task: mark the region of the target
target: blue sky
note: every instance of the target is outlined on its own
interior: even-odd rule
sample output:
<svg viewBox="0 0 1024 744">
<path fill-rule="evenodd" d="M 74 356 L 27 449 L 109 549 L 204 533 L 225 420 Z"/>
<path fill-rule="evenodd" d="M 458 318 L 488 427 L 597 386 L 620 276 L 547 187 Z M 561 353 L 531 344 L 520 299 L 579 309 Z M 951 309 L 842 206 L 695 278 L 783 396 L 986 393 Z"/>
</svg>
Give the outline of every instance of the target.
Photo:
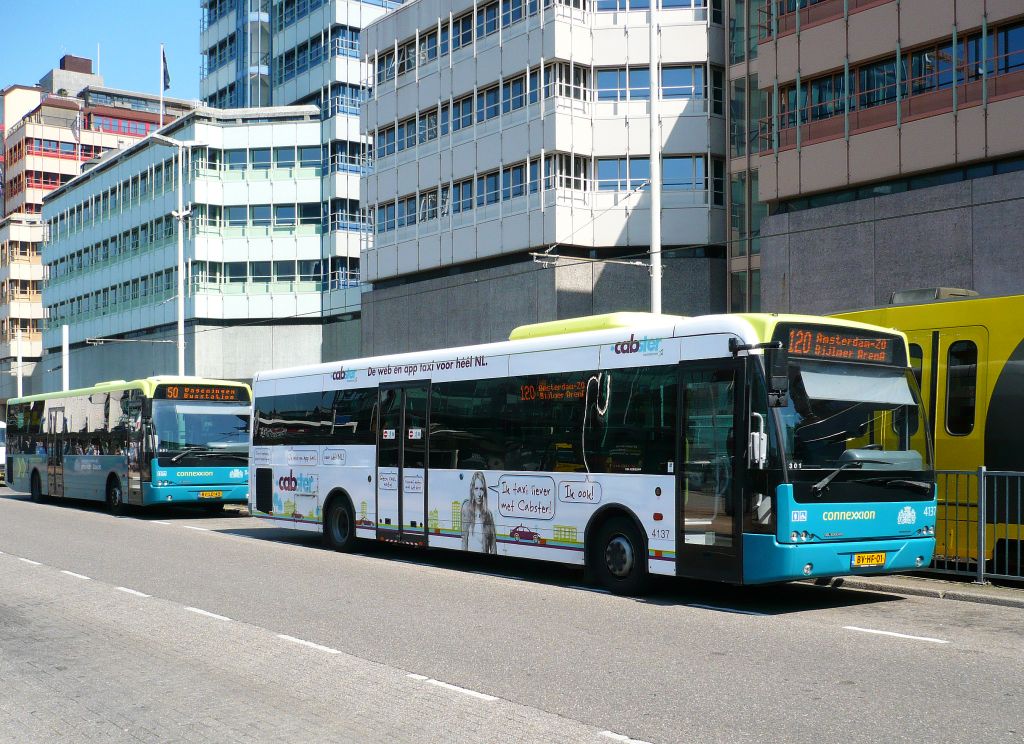
<svg viewBox="0 0 1024 744">
<path fill-rule="evenodd" d="M 188 99 L 199 98 L 199 0 L 9 0 L 4 3 L 4 32 L 0 47 L 0 88 L 13 84 L 34 84 L 51 69 L 57 67 L 61 56 L 71 54 L 91 58 L 95 67 L 98 43 L 100 47 L 100 72 L 109 87 L 153 93 L 159 93 L 160 58 L 159 45 L 165 43 L 171 82 L 167 96 Z"/>
</svg>

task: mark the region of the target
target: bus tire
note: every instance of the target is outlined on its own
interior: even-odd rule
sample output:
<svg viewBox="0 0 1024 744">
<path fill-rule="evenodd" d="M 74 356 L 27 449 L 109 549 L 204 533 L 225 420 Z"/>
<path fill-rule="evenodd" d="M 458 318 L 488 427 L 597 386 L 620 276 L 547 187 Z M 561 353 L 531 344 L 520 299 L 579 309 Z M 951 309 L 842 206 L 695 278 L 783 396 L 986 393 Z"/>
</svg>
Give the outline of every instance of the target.
<svg viewBox="0 0 1024 744">
<path fill-rule="evenodd" d="M 41 479 L 38 470 L 33 470 L 30 481 L 30 495 L 32 502 L 41 503 L 45 500 L 41 489 Z"/>
<path fill-rule="evenodd" d="M 625 595 L 637 595 L 643 593 L 647 586 L 648 578 L 646 549 L 642 536 L 631 519 L 623 515 L 615 515 L 603 522 L 597 530 L 587 552 L 590 572 L 602 585 L 614 594 Z"/>
<path fill-rule="evenodd" d="M 127 506 L 124 500 L 123 490 L 120 481 L 117 477 L 112 475 L 108 480 L 106 490 L 106 501 L 111 514 L 118 515 L 124 515 L 127 511 Z"/>
<path fill-rule="evenodd" d="M 339 552 L 350 552 L 355 549 L 356 544 L 354 511 L 347 496 L 340 494 L 330 499 L 324 516 L 323 533 L 323 540 L 326 547 Z"/>
</svg>

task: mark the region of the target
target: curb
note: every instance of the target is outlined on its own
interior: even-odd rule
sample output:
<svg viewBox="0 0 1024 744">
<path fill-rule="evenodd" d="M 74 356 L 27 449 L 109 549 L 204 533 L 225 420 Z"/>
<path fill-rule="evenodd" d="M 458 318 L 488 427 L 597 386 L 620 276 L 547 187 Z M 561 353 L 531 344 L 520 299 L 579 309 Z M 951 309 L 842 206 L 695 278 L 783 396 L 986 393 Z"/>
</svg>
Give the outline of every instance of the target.
<svg viewBox="0 0 1024 744">
<path fill-rule="evenodd" d="M 1021 596 L 1004 595 L 1000 589 L 987 589 L 967 590 L 960 588 L 943 588 L 924 585 L 929 580 L 909 579 L 903 582 L 843 577 L 834 579 L 828 586 L 835 589 L 845 588 L 880 592 L 911 596 L 916 596 L 993 605 L 1024 609 L 1024 592 L 1013 590 L 1005 590 Z M 920 586 L 909 582 L 921 581 Z"/>
</svg>

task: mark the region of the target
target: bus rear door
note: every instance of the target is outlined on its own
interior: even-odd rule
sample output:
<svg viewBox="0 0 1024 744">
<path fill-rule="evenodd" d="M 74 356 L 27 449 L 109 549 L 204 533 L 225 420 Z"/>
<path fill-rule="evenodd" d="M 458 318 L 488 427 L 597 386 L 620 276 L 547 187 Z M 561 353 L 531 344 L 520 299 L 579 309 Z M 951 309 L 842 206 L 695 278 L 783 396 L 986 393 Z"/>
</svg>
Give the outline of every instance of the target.
<svg viewBox="0 0 1024 744">
<path fill-rule="evenodd" d="M 378 539 L 397 540 L 408 543 L 426 545 L 427 456 L 429 445 L 429 381 L 380 388 L 378 402 L 380 422 L 378 429 L 377 464 L 377 519 Z"/>
<path fill-rule="evenodd" d="M 679 446 L 682 450 L 677 460 L 683 464 L 677 478 L 677 575 L 692 578 L 739 582 L 741 577 L 740 547 L 741 511 L 737 506 L 739 493 L 737 443 L 746 439 L 743 423 L 743 359 L 722 359 L 682 363 L 680 373 L 680 429 Z"/>
<path fill-rule="evenodd" d="M 64 497 L 64 485 L 63 466 L 66 426 L 63 407 L 49 409 L 47 413 L 47 423 L 48 483 L 48 495 L 52 497 Z"/>
</svg>

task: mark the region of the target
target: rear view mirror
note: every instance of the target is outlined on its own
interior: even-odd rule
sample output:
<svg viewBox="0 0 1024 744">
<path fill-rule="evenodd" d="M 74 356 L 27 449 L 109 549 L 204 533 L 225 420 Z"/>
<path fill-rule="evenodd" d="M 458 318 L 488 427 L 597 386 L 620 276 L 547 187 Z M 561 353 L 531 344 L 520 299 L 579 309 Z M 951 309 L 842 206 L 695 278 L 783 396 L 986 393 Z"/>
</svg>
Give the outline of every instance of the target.
<svg viewBox="0 0 1024 744">
<path fill-rule="evenodd" d="M 788 351 L 780 346 L 766 348 L 763 352 L 764 356 L 765 372 L 768 390 L 769 404 L 773 407 L 783 407 L 788 403 L 789 373 Z"/>
</svg>

